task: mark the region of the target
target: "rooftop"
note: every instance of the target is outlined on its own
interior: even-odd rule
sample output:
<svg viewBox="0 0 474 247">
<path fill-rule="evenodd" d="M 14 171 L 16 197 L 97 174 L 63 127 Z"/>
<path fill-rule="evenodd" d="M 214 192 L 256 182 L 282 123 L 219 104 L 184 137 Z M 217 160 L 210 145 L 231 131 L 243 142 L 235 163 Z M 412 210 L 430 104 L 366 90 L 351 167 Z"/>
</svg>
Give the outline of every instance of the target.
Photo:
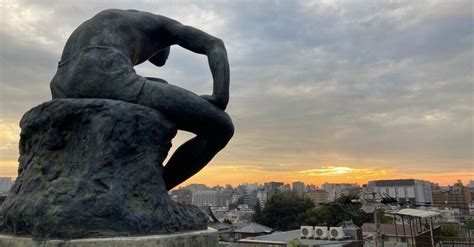
<svg viewBox="0 0 474 247">
<path fill-rule="evenodd" d="M 409 216 L 413 217 L 424 218 L 435 217 L 441 215 L 440 213 L 436 212 L 423 210 L 413 209 L 402 209 L 397 212 L 393 213 L 394 215 Z"/>
<path fill-rule="evenodd" d="M 270 233 L 274 230 L 272 228 L 268 227 L 252 222 L 245 225 L 241 226 L 235 228 L 234 232 L 239 233 Z"/>
<path fill-rule="evenodd" d="M 340 241 L 334 240 L 327 240 L 305 239 L 300 239 L 300 229 L 296 230 L 281 232 L 277 232 L 267 235 L 245 238 L 247 239 L 242 239 L 237 242 L 242 243 L 264 243 L 283 244 L 287 244 L 294 239 L 298 239 L 302 245 L 332 245 L 336 244 L 338 245 L 342 245 L 354 242 L 355 240 L 344 240 Z"/>
</svg>

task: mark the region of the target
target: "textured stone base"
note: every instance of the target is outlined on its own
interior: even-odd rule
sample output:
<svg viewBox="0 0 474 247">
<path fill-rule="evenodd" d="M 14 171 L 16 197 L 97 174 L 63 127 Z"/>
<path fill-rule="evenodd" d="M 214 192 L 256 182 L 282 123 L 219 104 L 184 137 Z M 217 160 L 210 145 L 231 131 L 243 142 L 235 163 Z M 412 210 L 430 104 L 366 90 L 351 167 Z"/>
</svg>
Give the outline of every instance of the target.
<svg viewBox="0 0 474 247">
<path fill-rule="evenodd" d="M 192 247 L 196 246 L 217 247 L 218 245 L 218 234 L 216 230 L 209 227 L 207 230 L 195 231 L 174 234 L 152 235 L 145 236 L 125 237 L 99 238 L 92 238 L 68 240 L 54 240 L 38 241 L 31 238 L 6 235 L 0 235 L 0 246 L 5 247 L 77 247 L 149 247 L 155 246 L 166 247 Z"/>
<path fill-rule="evenodd" d="M 0 233 L 32 236 L 36 239 L 65 239 L 163 234 L 207 229 L 207 216 L 197 207 L 173 202 L 169 196 L 162 178 L 163 168 L 162 164 L 171 146 L 171 140 L 176 134 L 176 126 L 158 111 L 147 107 L 120 101 L 97 99 L 57 99 L 42 104 L 32 109 L 24 115 L 21 122 L 20 159 L 18 178 L 0 208 Z"/>
</svg>

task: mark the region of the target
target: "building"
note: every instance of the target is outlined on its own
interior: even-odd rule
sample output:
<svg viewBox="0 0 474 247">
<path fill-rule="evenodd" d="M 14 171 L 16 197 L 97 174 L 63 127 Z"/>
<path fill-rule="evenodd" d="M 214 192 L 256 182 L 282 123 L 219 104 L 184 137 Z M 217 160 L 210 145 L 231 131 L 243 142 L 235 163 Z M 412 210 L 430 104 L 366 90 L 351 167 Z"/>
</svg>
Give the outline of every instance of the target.
<svg viewBox="0 0 474 247">
<path fill-rule="evenodd" d="M 374 192 L 388 195 L 396 199 L 400 202 L 408 202 L 412 206 L 426 205 L 430 205 L 433 203 L 432 190 L 432 183 L 423 180 L 413 179 L 398 179 L 394 180 L 386 180 L 368 181 L 368 189 L 370 192 Z"/>
<path fill-rule="evenodd" d="M 236 241 L 240 239 L 244 239 L 245 238 L 258 236 L 265 235 L 269 234 L 273 232 L 273 229 L 269 227 L 252 222 L 251 223 L 247 223 L 235 224 L 233 232 L 234 232 L 234 240 Z"/>
<path fill-rule="evenodd" d="M 257 198 L 259 201 L 261 208 L 264 208 L 267 200 L 268 199 L 267 196 L 267 192 L 263 190 L 257 192 Z"/>
<path fill-rule="evenodd" d="M 331 202 L 343 195 L 353 194 L 357 194 L 361 191 L 359 185 L 355 184 L 343 183 L 325 183 L 321 185 L 321 189 L 327 191 L 328 193 L 328 201 Z"/>
<path fill-rule="evenodd" d="M 306 185 L 306 186 L 305 190 L 308 191 L 310 190 L 314 190 L 319 189 L 313 184 L 310 184 Z"/>
<path fill-rule="evenodd" d="M 14 182 L 11 177 L 0 177 L 0 193 L 4 193 L 9 191 Z"/>
<path fill-rule="evenodd" d="M 350 247 L 363 247 L 364 241 L 362 238 L 362 234 L 361 229 L 357 227 L 355 229 L 354 227 L 346 228 L 342 226 L 344 233 L 347 236 L 342 239 L 338 240 L 334 239 L 326 239 L 306 238 L 302 238 L 300 229 L 280 232 L 280 231 L 269 234 L 258 236 L 252 237 L 242 238 L 237 242 L 238 246 L 253 247 L 285 246 L 327 246 Z M 359 234 L 354 234 L 355 232 L 359 232 Z"/>
<path fill-rule="evenodd" d="M 470 188 L 462 184 L 462 182 L 458 180 L 458 182 L 451 186 L 445 187 L 436 186 L 438 185 L 433 186 L 432 194 L 433 198 L 433 203 L 435 207 L 444 208 L 449 208 L 458 209 L 462 215 L 469 215 L 469 204 L 471 201 L 471 195 Z"/>
<path fill-rule="evenodd" d="M 468 187 L 470 194 L 471 201 L 470 202 L 474 203 L 474 180 L 470 180 L 470 181 L 467 187 Z"/>
<path fill-rule="evenodd" d="M 278 191 L 283 193 L 286 192 L 290 192 L 291 190 L 290 184 L 285 184 L 281 186 L 278 188 Z"/>
<path fill-rule="evenodd" d="M 217 206 L 217 196 L 218 192 L 216 191 L 196 191 L 196 192 L 192 194 L 192 205 L 199 206 Z"/>
<path fill-rule="evenodd" d="M 298 182 L 293 182 L 292 185 L 292 190 L 298 194 L 298 195 L 302 195 L 305 191 L 305 186 L 304 182 L 296 181 Z"/>
<path fill-rule="evenodd" d="M 273 182 L 268 182 L 264 183 L 264 189 L 267 193 L 267 198 L 270 198 L 279 191 L 278 190 L 279 187 L 284 185 L 284 183 L 282 182 L 277 182 L 271 181 Z"/>
<path fill-rule="evenodd" d="M 317 205 L 323 203 L 327 203 L 328 201 L 328 197 L 329 193 L 327 191 L 323 190 L 311 190 L 304 193 L 304 196 L 310 198 L 316 206 Z"/>
<path fill-rule="evenodd" d="M 198 191 L 202 191 L 209 190 L 209 189 L 206 185 L 202 184 L 191 184 L 186 186 L 182 189 L 187 189 L 192 191 L 192 193 L 194 193 Z"/>
<path fill-rule="evenodd" d="M 171 199 L 176 202 L 186 204 L 192 204 L 192 191 L 187 189 L 179 189 L 171 192 Z"/>
<path fill-rule="evenodd" d="M 232 201 L 233 195 L 233 191 L 231 190 L 223 189 L 225 190 L 218 191 L 216 200 L 217 200 L 216 204 L 218 204 L 215 206 L 224 207 L 228 207 L 229 205 Z"/>
</svg>

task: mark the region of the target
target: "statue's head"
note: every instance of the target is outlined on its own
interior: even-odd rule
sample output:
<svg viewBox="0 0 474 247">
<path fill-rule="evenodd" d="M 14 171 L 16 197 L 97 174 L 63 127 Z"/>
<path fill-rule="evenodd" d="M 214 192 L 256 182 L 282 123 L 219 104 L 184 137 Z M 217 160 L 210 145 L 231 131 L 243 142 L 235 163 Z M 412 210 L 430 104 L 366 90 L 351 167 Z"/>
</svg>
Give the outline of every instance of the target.
<svg viewBox="0 0 474 247">
<path fill-rule="evenodd" d="M 168 58 L 170 52 L 170 48 L 169 46 L 167 47 L 162 49 L 153 56 L 150 60 L 153 60 L 153 64 L 160 67 L 165 65 L 166 62 Z"/>
</svg>

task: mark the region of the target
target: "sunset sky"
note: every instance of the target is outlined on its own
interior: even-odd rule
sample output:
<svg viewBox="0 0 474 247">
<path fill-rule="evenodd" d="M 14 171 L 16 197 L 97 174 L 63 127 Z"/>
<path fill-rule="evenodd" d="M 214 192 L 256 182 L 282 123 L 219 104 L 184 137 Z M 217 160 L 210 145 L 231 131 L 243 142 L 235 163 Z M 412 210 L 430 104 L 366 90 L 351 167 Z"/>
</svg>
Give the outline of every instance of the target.
<svg viewBox="0 0 474 247">
<path fill-rule="evenodd" d="M 20 118 L 27 110 L 50 99 L 49 82 L 54 74 L 65 42 L 75 27 L 101 10 L 111 8 L 142 10 L 166 16 L 203 30 L 224 40 L 227 48 L 231 71 L 231 99 L 227 112 L 232 116 L 236 129 L 235 135 L 227 147 L 203 170 L 185 183 L 228 184 L 274 181 L 302 181 L 319 185 L 324 182 L 350 182 L 365 183 L 369 180 L 392 178 L 419 178 L 447 185 L 459 179 L 466 183 L 474 178 L 473 91 L 474 79 L 474 33 L 471 1 L 171 1 L 137 0 L 105 1 L 38 1 L 20 1 L 2 0 L 0 6 L 0 176 L 16 177 Z M 173 45 L 167 66 L 159 68 L 147 63 L 135 67 L 139 75 L 163 78 L 171 83 L 201 94 L 209 94 L 212 89 L 212 80 L 205 56 L 195 54 Z M 174 148 L 193 135 L 181 132 L 174 142 Z"/>
</svg>

